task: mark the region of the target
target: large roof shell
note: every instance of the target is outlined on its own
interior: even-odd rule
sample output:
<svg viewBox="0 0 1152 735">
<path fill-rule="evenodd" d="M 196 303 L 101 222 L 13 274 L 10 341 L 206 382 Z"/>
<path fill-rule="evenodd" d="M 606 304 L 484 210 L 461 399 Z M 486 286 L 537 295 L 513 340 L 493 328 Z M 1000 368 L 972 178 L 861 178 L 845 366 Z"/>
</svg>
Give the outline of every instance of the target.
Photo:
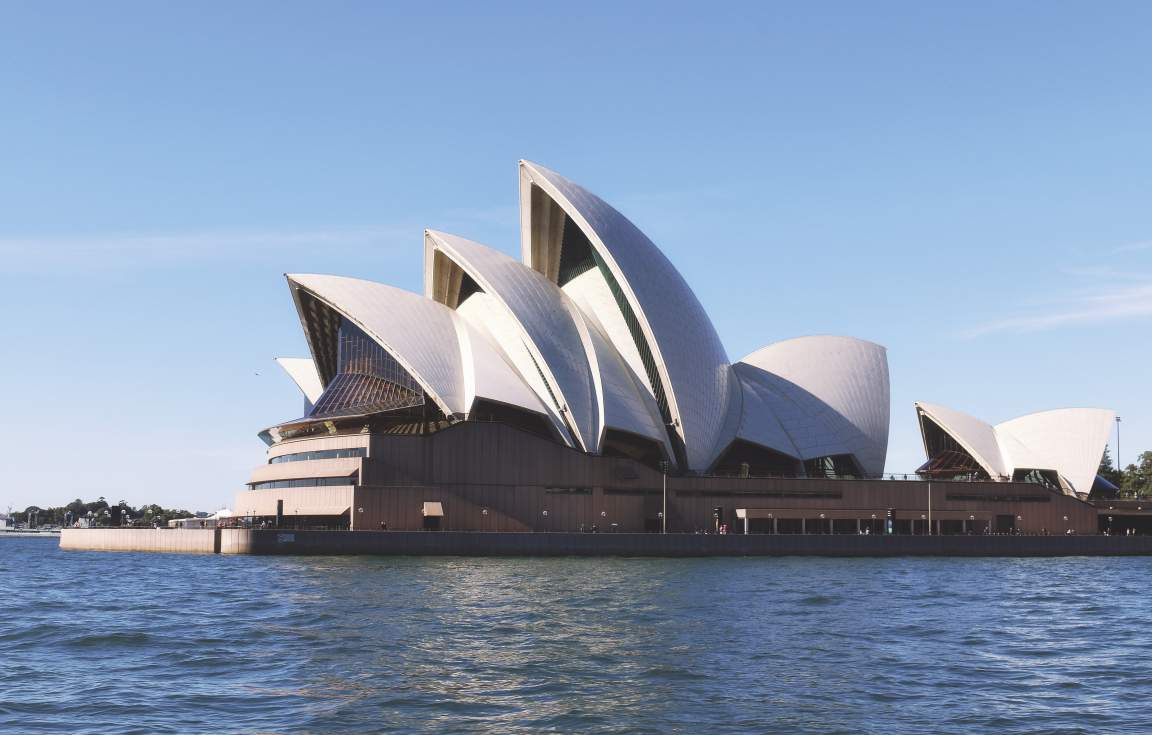
<svg viewBox="0 0 1152 735">
<path fill-rule="evenodd" d="M 587 451 L 600 451 L 605 429 L 615 428 L 668 444 L 654 400 L 638 385 L 616 350 L 592 323 L 587 322 L 577 305 L 556 285 L 537 272 L 499 251 L 461 237 L 427 230 L 425 254 L 425 295 L 438 300 L 456 301 L 453 291 L 461 286 L 453 264 L 474 281 L 483 293 L 469 296 L 458 308 L 466 312 L 472 301 L 494 299 L 521 330 L 517 341 L 532 352 L 531 371 L 538 371 L 549 382 L 545 392 L 537 391 L 541 402 L 547 405 L 555 395 L 566 409 L 578 439 Z M 521 374 L 530 385 L 534 376 Z"/>
<path fill-rule="evenodd" d="M 495 347 L 447 307 L 413 293 L 371 281 L 337 276 L 306 274 L 287 275 L 314 358 L 322 348 L 318 335 L 310 334 L 299 291 L 305 291 L 359 327 L 389 352 L 418 383 L 446 415 L 465 416 L 476 398 L 480 397 L 536 412 L 544 412 L 540 403 Z"/>
<path fill-rule="evenodd" d="M 1098 471 L 1104 448 L 1108 441 L 1115 415 L 1111 410 L 1094 408 L 1066 408 L 1033 413 L 998 424 L 995 429 L 1001 440 L 1002 451 L 1014 469 L 1056 469 L 1076 493 L 1089 494 Z M 1005 441 L 1010 436 L 1015 442 Z"/>
<path fill-rule="evenodd" d="M 792 403 L 798 411 L 776 400 L 773 410 L 804 459 L 838 454 L 852 454 L 866 476 L 879 476 L 884 472 L 890 419 L 890 391 L 888 366 L 885 347 L 871 342 L 845 336 L 809 336 L 773 343 L 743 358 L 738 365 L 742 381 L 754 381 Z M 767 423 L 763 418 L 749 416 L 749 412 L 760 411 L 758 403 L 745 404 L 743 427 L 746 432 L 750 422 Z"/>
<path fill-rule="evenodd" d="M 993 478 L 1010 477 L 1012 473 L 1010 468 L 1001 455 L 1000 445 L 994 427 L 965 413 L 940 405 L 922 402 L 915 403 L 919 415 L 926 416 L 946 432 L 978 462 L 988 475 Z M 924 426 L 921 420 L 920 425 L 923 439 Z M 927 454 L 927 443 L 924 448 Z"/>
<path fill-rule="evenodd" d="M 1111 410 L 1095 408 L 1069 408 L 1044 411 L 1026 415 L 993 426 L 961 412 L 934 404 L 919 402 L 915 404 L 919 416 L 926 416 L 956 440 L 993 478 L 1012 477 L 1017 470 L 1040 470 L 1055 471 L 1063 481 L 1067 492 L 1083 495 L 1090 493 L 1116 414 Z"/>
<path fill-rule="evenodd" d="M 595 364 L 602 419 L 600 439 L 602 445 L 605 430 L 616 429 L 651 439 L 660 445 L 665 457 L 669 458 L 673 456 L 668 440 L 668 436 L 655 401 L 647 387 L 643 386 L 610 341 L 595 324 L 587 323 L 587 332 Z"/>
<path fill-rule="evenodd" d="M 533 186 L 541 191 L 561 208 L 583 232 L 609 271 L 634 315 L 655 364 L 675 430 L 683 442 L 688 469 L 705 470 L 733 437 L 739 420 L 739 386 L 719 338 L 703 307 L 679 272 L 642 231 L 619 212 L 592 193 L 551 170 L 527 161 L 521 161 L 521 223 L 523 260 L 534 269 L 554 279 L 559 264 L 540 243 L 541 237 L 554 237 L 559 226 L 552 216 L 547 223 L 533 222 Z M 617 334 L 608 333 L 609 338 L 620 339 Z"/>
<path fill-rule="evenodd" d="M 598 451 L 599 417 L 596 378 L 584 347 L 583 324 L 579 314 L 560 290 L 543 276 L 503 253 L 470 240 L 450 234 L 428 230 L 425 234 L 425 296 L 431 299 L 437 294 L 436 282 L 449 277 L 448 268 L 437 268 L 436 252 L 441 253 L 467 273 L 483 291 L 504 307 L 520 328 L 523 344 L 532 355 L 532 362 L 544 376 L 551 394 L 537 396 L 546 404 L 554 397 L 557 412 L 563 414 L 580 446 L 587 451 Z"/>
</svg>

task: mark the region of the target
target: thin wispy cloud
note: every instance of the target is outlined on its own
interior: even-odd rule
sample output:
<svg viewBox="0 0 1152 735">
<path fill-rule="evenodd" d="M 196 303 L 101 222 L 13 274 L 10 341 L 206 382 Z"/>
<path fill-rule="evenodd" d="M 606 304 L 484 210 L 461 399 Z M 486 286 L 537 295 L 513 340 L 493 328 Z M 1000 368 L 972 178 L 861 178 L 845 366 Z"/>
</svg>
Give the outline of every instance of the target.
<svg viewBox="0 0 1152 735">
<path fill-rule="evenodd" d="M 991 321 L 968 330 L 962 334 L 968 339 L 995 333 L 1024 333 L 1051 330 L 1067 326 L 1081 325 L 1152 316 L 1152 278 L 1142 283 L 1100 288 L 1093 292 L 1085 293 L 1053 306 L 1052 310 L 1047 313 L 1020 315 Z"/>
<path fill-rule="evenodd" d="M 0 237 L 0 268 L 11 273 L 71 270 L 128 269 L 146 267 L 161 267 L 221 260 L 244 261 L 326 250 L 356 248 L 364 250 L 365 255 L 389 256 L 404 247 L 419 247 L 422 229 L 415 226 L 372 226 L 328 229 L 207 231 L 200 232 L 49 237 Z"/>
<path fill-rule="evenodd" d="M 1097 248 L 1084 251 L 1084 256 L 1094 260 L 1083 264 L 1062 264 L 1053 268 L 1048 280 L 1053 288 L 1045 291 L 1043 300 L 1017 304 L 1013 314 L 993 319 L 960 331 L 958 335 L 967 340 L 998 333 L 1020 334 L 1056 330 L 1060 328 L 1152 317 L 1152 271 L 1142 250 L 1152 252 L 1152 240 L 1127 243 L 1111 249 Z M 1132 253 L 1135 257 L 1114 262 L 1099 260 L 1100 251 L 1112 254 Z"/>
<path fill-rule="evenodd" d="M 1129 243 L 1118 247 L 1113 250 L 1113 254 L 1148 250 L 1152 250 L 1152 241 L 1144 241 L 1140 242 Z"/>
</svg>

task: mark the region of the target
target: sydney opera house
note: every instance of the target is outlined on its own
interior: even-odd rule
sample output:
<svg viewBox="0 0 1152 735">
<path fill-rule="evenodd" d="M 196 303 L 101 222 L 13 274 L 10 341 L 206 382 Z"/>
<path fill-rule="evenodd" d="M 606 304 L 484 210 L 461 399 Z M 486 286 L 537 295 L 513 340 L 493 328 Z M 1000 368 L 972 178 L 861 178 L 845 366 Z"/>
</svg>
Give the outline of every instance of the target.
<svg viewBox="0 0 1152 735">
<path fill-rule="evenodd" d="M 279 361 L 305 395 L 304 413 L 262 431 L 268 454 L 237 498 L 235 512 L 253 522 L 288 527 L 432 530 L 650 531 L 760 533 L 888 533 L 1095 532 L 1097 511 L 1085 502 L 1108 434 L 1111 413 L 1094 410 L 1041 413 L 995 426 L 929 403 L 916 405 L 928 460 L 914 481 L 885 478 L 890 398 L 886 349 L 853 337 L 811 336 L 776 342 L 732 362 L 708 316 L 680 273 L 642 231 L 598 196 L 547 168 L 523 160 L 519 165 L 521 259 L 465 238 L 428 229 L 424 235 L 423 295 L 352 277 L 296 274 L 286 276 L 311 356 Z"/>
</svg>

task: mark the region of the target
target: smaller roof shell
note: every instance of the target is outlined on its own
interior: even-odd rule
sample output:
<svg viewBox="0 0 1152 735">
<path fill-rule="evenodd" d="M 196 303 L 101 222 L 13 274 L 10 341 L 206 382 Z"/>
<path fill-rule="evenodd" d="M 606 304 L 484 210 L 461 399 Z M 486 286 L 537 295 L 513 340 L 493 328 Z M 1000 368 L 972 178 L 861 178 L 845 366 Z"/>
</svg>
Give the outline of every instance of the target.
<svg viewBox="0 0 1152 735">
<path fill-rule="evenodd" d="M 915 404 L 919 416 L 926 416 L 956 440 L 993 478 L 1012 477 L 1017 470 L 1038 470 L 1055 471 L 1062 479 L 1066 492 L 1085 495 L 1091 491 L 1111 430 L 1115 415 L 1112 410 L 1096 408 L 1064 408 L 1028 414 L 993 426 L 961 412 L 933 404 L 919 402 Z"/>
<path fill-rule="evenodd" d="M 276 358 L 275 360 L 294 382 L 304 395 L 309 404 L 315 404 L 323 392 L 324 387 L 314 361 L 310 358 Z"/>
<path fill-rule="evenodd" d="M 796 338 L 771 344 L 743 358 L 735 367 L 746 389 L 740 438 L 765 444 L 753 436 L 770 437 L 774 429 L 766 414 L 773 414 L 794 446 L 794 455 L 804 459 L 843 454 L 852 454 L 866 476 L 878 476 L 883 473 L 887 450 L 890 415 L 890 389 L 886 349 L 880 345 L 852 337 L 820 335 Z M 780 446 L 765 445 L 791 454 Z"/>
<path fill-rule="evenodd" d="M 539 413 L 544 411 L 538 400 L 492 344 L 447 307 L 416 294 L 372 281 L 330 275 L 294 274 L 287 277 L 303 323 L 304 318 L 299 291 L 304 290 L 358 326 L 393 356 L 448 416 L 465 416 L 476 398 L 481 397 Z M 318 347 L 308 335 L 314 356 Z"/>
</svg>

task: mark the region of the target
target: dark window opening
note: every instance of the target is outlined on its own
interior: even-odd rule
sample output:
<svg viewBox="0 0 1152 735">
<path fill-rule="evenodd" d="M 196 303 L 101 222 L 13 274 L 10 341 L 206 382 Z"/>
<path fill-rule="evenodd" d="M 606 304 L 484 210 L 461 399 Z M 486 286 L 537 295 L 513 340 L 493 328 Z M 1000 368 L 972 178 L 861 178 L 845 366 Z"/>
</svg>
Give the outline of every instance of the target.
<svg viewBox="0 0 1152 735">
<path fill-rule="evenodd" d="M 343 477 L 307 478 L 300 478 L 253 483 L 249 483 L 250 489 L 255 490 L 308 487 L 341 486 L 355 485 L 358 477 L 354 474 Z"/>
<path fill-rule="evenodd" d="M 280 441 L 312 437 L 376 433 L 412 435 L 430 434 L 451 426 L 453 422 L 441 412 L 435 403 L 425 393 L 423 404 L 376 414 L 327 418 L 306 418 L 286 423 L 260 433 L 266 442 L 273 444 Z"/>
<path fill-rule="evenodd" d="M 922 413 L 920 417 L 925 444 L 929 459 L 915 472 L 922 477 L 936 479 L 985 480 L 990 479 L 989 475 L 971 455 L 949 434 L 933 421 Z"/>
<path fill-rule="evenodd" d="M 1062 488 L 1057 473 L 1051 470 L 1027 469 L 1017 469 L 1014 473 L 1012 478 L 1014 482 L 1023 482 L 1036 484 L 1057 492 L 1062 492 Z"/>
<path fill-rule="evenodd" d="M 270 458 L 268 464 L 274 464 L 299 461 L 307 461 L 343 458 L 355 458 L 367 456 L 367 447 L 353 447 L 340 449 L 308 451 L 282 455 Z"/>
<path fill-rule="evenodd" d="M 843 497 L 842 493 L 833 491 L 737 491 L 715 490 L 679 490 L 673 492 L 678 497 L 703 497 L 707 498 L 716 497 L 746 498 L 753 497 L 824 499 L 839 499 Z"/>
<path fill-rule="evenodd" d="M 739 439 L 733 441 L 717 461 L 712 470 L 712 474 L 718 475 L 744 477 L 794 477 L 800 474 L 800 462 L 796 459 L 758 444 Z"/>
<path fill-rule="evenodd" d="M 1052 495 L 986 495 L 974 493 L 947 493 L 944 499 L 951 501 L 1007 502 L 1014 503 L 1037 502 L 1051 502 Z"/>
<path fill-rule="evenodd" d="M 338 334 L 338 356 L 337 373 L 308 415 L 310 419 L 330 418 L 377 413 L 418 406 L 424 404 L 424 392 L 418 382 L 382 347 L 353 323 L 345 319 L 341 321 Z"/>
<path fill-rule="evenodd" d="M 480 287 L 468 273 L 464 272 L 462 274 L 459 292 L 455 303 L 457 309 L 469 297 L 474 294 L 483 291 Z"/>
<path fill-rule="evenodd" d="M 602 445 L 602 456 L 631 459 L 654 469 L 660 469 L 660 462 L 665 459 L 665 455 L 660 444 L 654 440 L 631 433 L 613 429 L 606 429 Z"/>
<path fill-rule="evenodd" d="M 305 330 L 320 379 L 326 387 L 338 371 L 338 339 L 342 318 L 336 311 L 304 289 L 298 289 L 297 293 L 301 306 L 301 311 Z"/>
<path fill-rule="evenodd" d="M 510 405 L 479 398 L 474 401 L 468 420 L 503 423 L 534 435 L 554 440 L 556 439 L 552 424 L 547 418 L 539 414 L 521 409 Z"/>
<path fill-rule="evenodd" d="M 804 467 L 806 475 L 812 478 L 859 478 L 864 477 L 852 455 L 834 455 L 805 460 Z"/>
<path fill-rule="evenodd" d="M 582 274 L 597 267 L 596 261 L 593 255 L 593 247 L 585 234 L 577 224 L 569 217 L 565 215 L 560 256 L 558 283 L 561 287 Z"/>
</svg>

